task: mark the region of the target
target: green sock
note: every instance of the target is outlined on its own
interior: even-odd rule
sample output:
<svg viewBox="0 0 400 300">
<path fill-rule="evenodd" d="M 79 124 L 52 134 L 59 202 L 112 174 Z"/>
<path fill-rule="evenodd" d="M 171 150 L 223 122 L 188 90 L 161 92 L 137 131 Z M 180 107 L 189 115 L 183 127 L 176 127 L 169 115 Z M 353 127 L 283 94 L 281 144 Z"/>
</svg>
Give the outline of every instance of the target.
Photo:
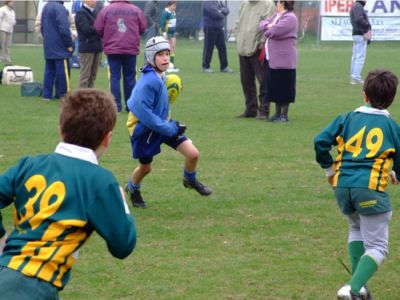
<svg viewBox="0 0 400 300">
<path fill-rule="evenodd" d="M 363 255 L 360 260 L 354 273 L 349 283 L 352 292 L 358 294 L 360 290 L 368 281 L 374 274 L 377 271 L 378 267 L 377 263 L 371 257 L 367 255 Z"/>
<path fill-rule="evenodd" d="M 174 64 L 175 58 L 174 54 L 173 56 L 172 54 L 170 57 L 170 61 L 173 65 Z"/>
<path fill-rule="evenodd" d="M 354 274 L 360 259 L 363 254 L 364 254 L 365 250 L 364 245 L 362 241 L 353 241 L 348 244 L 348 252 L 351 264 L 352 272 L 352 274 Z"/>
</svg>

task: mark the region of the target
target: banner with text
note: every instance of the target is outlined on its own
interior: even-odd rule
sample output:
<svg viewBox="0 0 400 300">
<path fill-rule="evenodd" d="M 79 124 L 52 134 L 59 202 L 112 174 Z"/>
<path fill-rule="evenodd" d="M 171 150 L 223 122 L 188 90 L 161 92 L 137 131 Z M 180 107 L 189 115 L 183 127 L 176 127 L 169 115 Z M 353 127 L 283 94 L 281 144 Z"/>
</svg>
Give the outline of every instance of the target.
<svg viewBox="0 0 400 300">
<path fill-rule="evenodd" d="M 337 40 L 335 41 L 344 40 L 352 40 L 352 27 L 349 18 L 339 17 L 323 17 L 321 25 L 321 41 Z M 400 40 L 400 18 L 396 17 L 380 17 L 372 17 L 369 18 L 372 25 L 372 40 L 379 41 L 387 41 Z"/>
<path fill-rule="evenodd" d="M 400 40 L 400 0 L 368 0 L 364 8 L 367 12 L 372 28 L 372 40 L 381 41 L 396 40 Z M 321 0 L 321 41 L 336 40 L 352 40 L 352 27 L 350 22 L 349 13 L 351 8 L 355 1 L 351 0 Z"/>
</svg>

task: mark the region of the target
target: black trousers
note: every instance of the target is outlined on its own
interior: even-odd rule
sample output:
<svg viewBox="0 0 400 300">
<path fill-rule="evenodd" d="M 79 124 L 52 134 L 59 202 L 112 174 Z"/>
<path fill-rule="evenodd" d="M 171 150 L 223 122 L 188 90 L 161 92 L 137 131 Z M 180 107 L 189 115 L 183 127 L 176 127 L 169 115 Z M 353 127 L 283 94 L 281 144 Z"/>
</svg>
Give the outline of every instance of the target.
<svg viewBox="0 0 400 300">
<path fill-rule="evenodd" d="M 228 66 L 226 46 L 225 43 L 225 34 L 223 28 L 217 28 L 206 27 L 204 30 L 204 40 L 203 57 L 202 68 L 210 68 L 210 65 L 212 58 L 214 46 L 216 46 L 218 53 L 220 64 L 220 70 L 224 69 Z"/>
<path fill-rule="evenodd" d="M 249 115 L 254 115 L 258 112 L 264 114 L 269 114 L 269 103 L 266 99 L 266 85 L 263 67 L 262 63 L 259 60 L 260 50 L 257 50 L 256 53 L 251 56 L 239 56 L 240 70 L 240 76 L 242 88 L 245 98 L 245 104 L 246 108 L 245 113 Z M 258 81 L 259 89 L 258 98 L 257 95 L 257 87 L 256 80 Z"/>
</svg>

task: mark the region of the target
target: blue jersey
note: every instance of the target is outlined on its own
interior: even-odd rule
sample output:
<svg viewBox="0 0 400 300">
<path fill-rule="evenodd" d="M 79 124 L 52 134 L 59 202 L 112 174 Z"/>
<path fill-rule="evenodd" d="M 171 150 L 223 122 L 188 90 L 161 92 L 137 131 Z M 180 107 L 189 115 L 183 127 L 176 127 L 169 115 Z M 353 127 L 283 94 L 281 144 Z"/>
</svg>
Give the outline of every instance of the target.
<svg viewBox="0 0 400 300">
<path fill-rule="evenodd" d="M 116 257 L 123 258 L 130 254 L 136 245 L 136 233 L 134 221 L 123 199 L 119 185 L 111 172 L 97 165 L 97 160 L 93 152 L 89 149 L 62 143 L 57 148 L 56 153 L 23 158 L 14 166 L 0 176 L 0 209 L 12 204 L 14 205 L 14 229 L 9 236 L 3 253 L 0 257 L 0 265 L 20 272 L 29 277 L 36 277 L 48 282 L 60 289 L 64 287 L 70 276 L 70 270 L 76 259 L 76 252 L 90 236 L 94 230 L 104 239 L 111 254 Z"/>
<path fill-rule="evenodd" d="M 130 111 L 132 112 L 129 117 L 127 125 L 131 135 L 137 137 L 153 131 L 163 136 L 171 137 L 177 135 L 178 131 L 178 127 L 169 117 L 169 107 L 168 92 L 165 83 L 165 78 L 161 78 L 151 66 L 147 66 L 142 69 L 142 75 L 136 84 L 127 103 Z"/>
<path fill-rule="evenodd" d="M 321 132 L 314 139 L 316 155 L 316 159 L 322 168 L 328 168 L 333 166 L 335 172 L 333 185 L 336 187 L 351 188 L 366 188 L 383 192 L 387 186 L 389 173 L 392 167 L 398 177 L 400 174 L 400 128 L 386 110 L 380 110 L 367 107 L 360 107 L 353 112 L 347 113 L 338 117 Z M 338 153 L 334 161 L 330 153 L 332 146 L 337 146 Z"/>
</svg>

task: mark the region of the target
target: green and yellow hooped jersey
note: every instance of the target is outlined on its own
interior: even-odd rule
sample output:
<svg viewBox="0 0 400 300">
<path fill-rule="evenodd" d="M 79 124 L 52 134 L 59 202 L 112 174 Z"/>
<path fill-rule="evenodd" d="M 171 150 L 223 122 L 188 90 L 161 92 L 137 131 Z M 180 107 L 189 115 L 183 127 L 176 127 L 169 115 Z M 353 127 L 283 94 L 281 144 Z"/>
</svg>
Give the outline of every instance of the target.
<svg viewBox="0 0 400 300">
<path fill-rule="evenodd" d="M 177 22 L 176 15 L 175 11 L 170 11 L 167 9 L 166 9 L 161 13 L 160 18 L 160 27 L 161 35 L 164 31 L 165 32 L 172 35 L 175 34 L 176 30 L 176 24 Z"/>
<path fill-rule="evenodd" d="M 334 187 L 349 187 L 366 188 L 384 192 L 388 183 L 389 174 L 392 168 L 399 177 L 400 173 L 400 128 L 391 118 L 389 112 L 366 107 L 361 107 L 355 111 L 345 114 L 338 117 L 319 134 L 315 139 L 316 159 L 323 169 L 333 166 L 335 171 L 334 180 Z M 337 146 L 337 155 L 334 160 L 329 152 L 332 146 Z"/>
<path fill-rule="evenodd" d="M 136 240 L 136 232 L 133 219 L 124 203 L 119 185 L 111 172 L 91 162 L 55 153 L 23 158 L 13 167 L 0 176 L 0 209 L 14 203 L 14 229 L 9 235 L 6 246 L 0 260 L 0 265 L 16 270 L 29 277 L 36 277 L 62 289 L 69 279 L 71 267 L 77 258 L 77 251 L 95 230 L 107 243 L 108 249 L 112 255 L 122 258 L 130 254 L 135 246 Z"/>
</svg>

